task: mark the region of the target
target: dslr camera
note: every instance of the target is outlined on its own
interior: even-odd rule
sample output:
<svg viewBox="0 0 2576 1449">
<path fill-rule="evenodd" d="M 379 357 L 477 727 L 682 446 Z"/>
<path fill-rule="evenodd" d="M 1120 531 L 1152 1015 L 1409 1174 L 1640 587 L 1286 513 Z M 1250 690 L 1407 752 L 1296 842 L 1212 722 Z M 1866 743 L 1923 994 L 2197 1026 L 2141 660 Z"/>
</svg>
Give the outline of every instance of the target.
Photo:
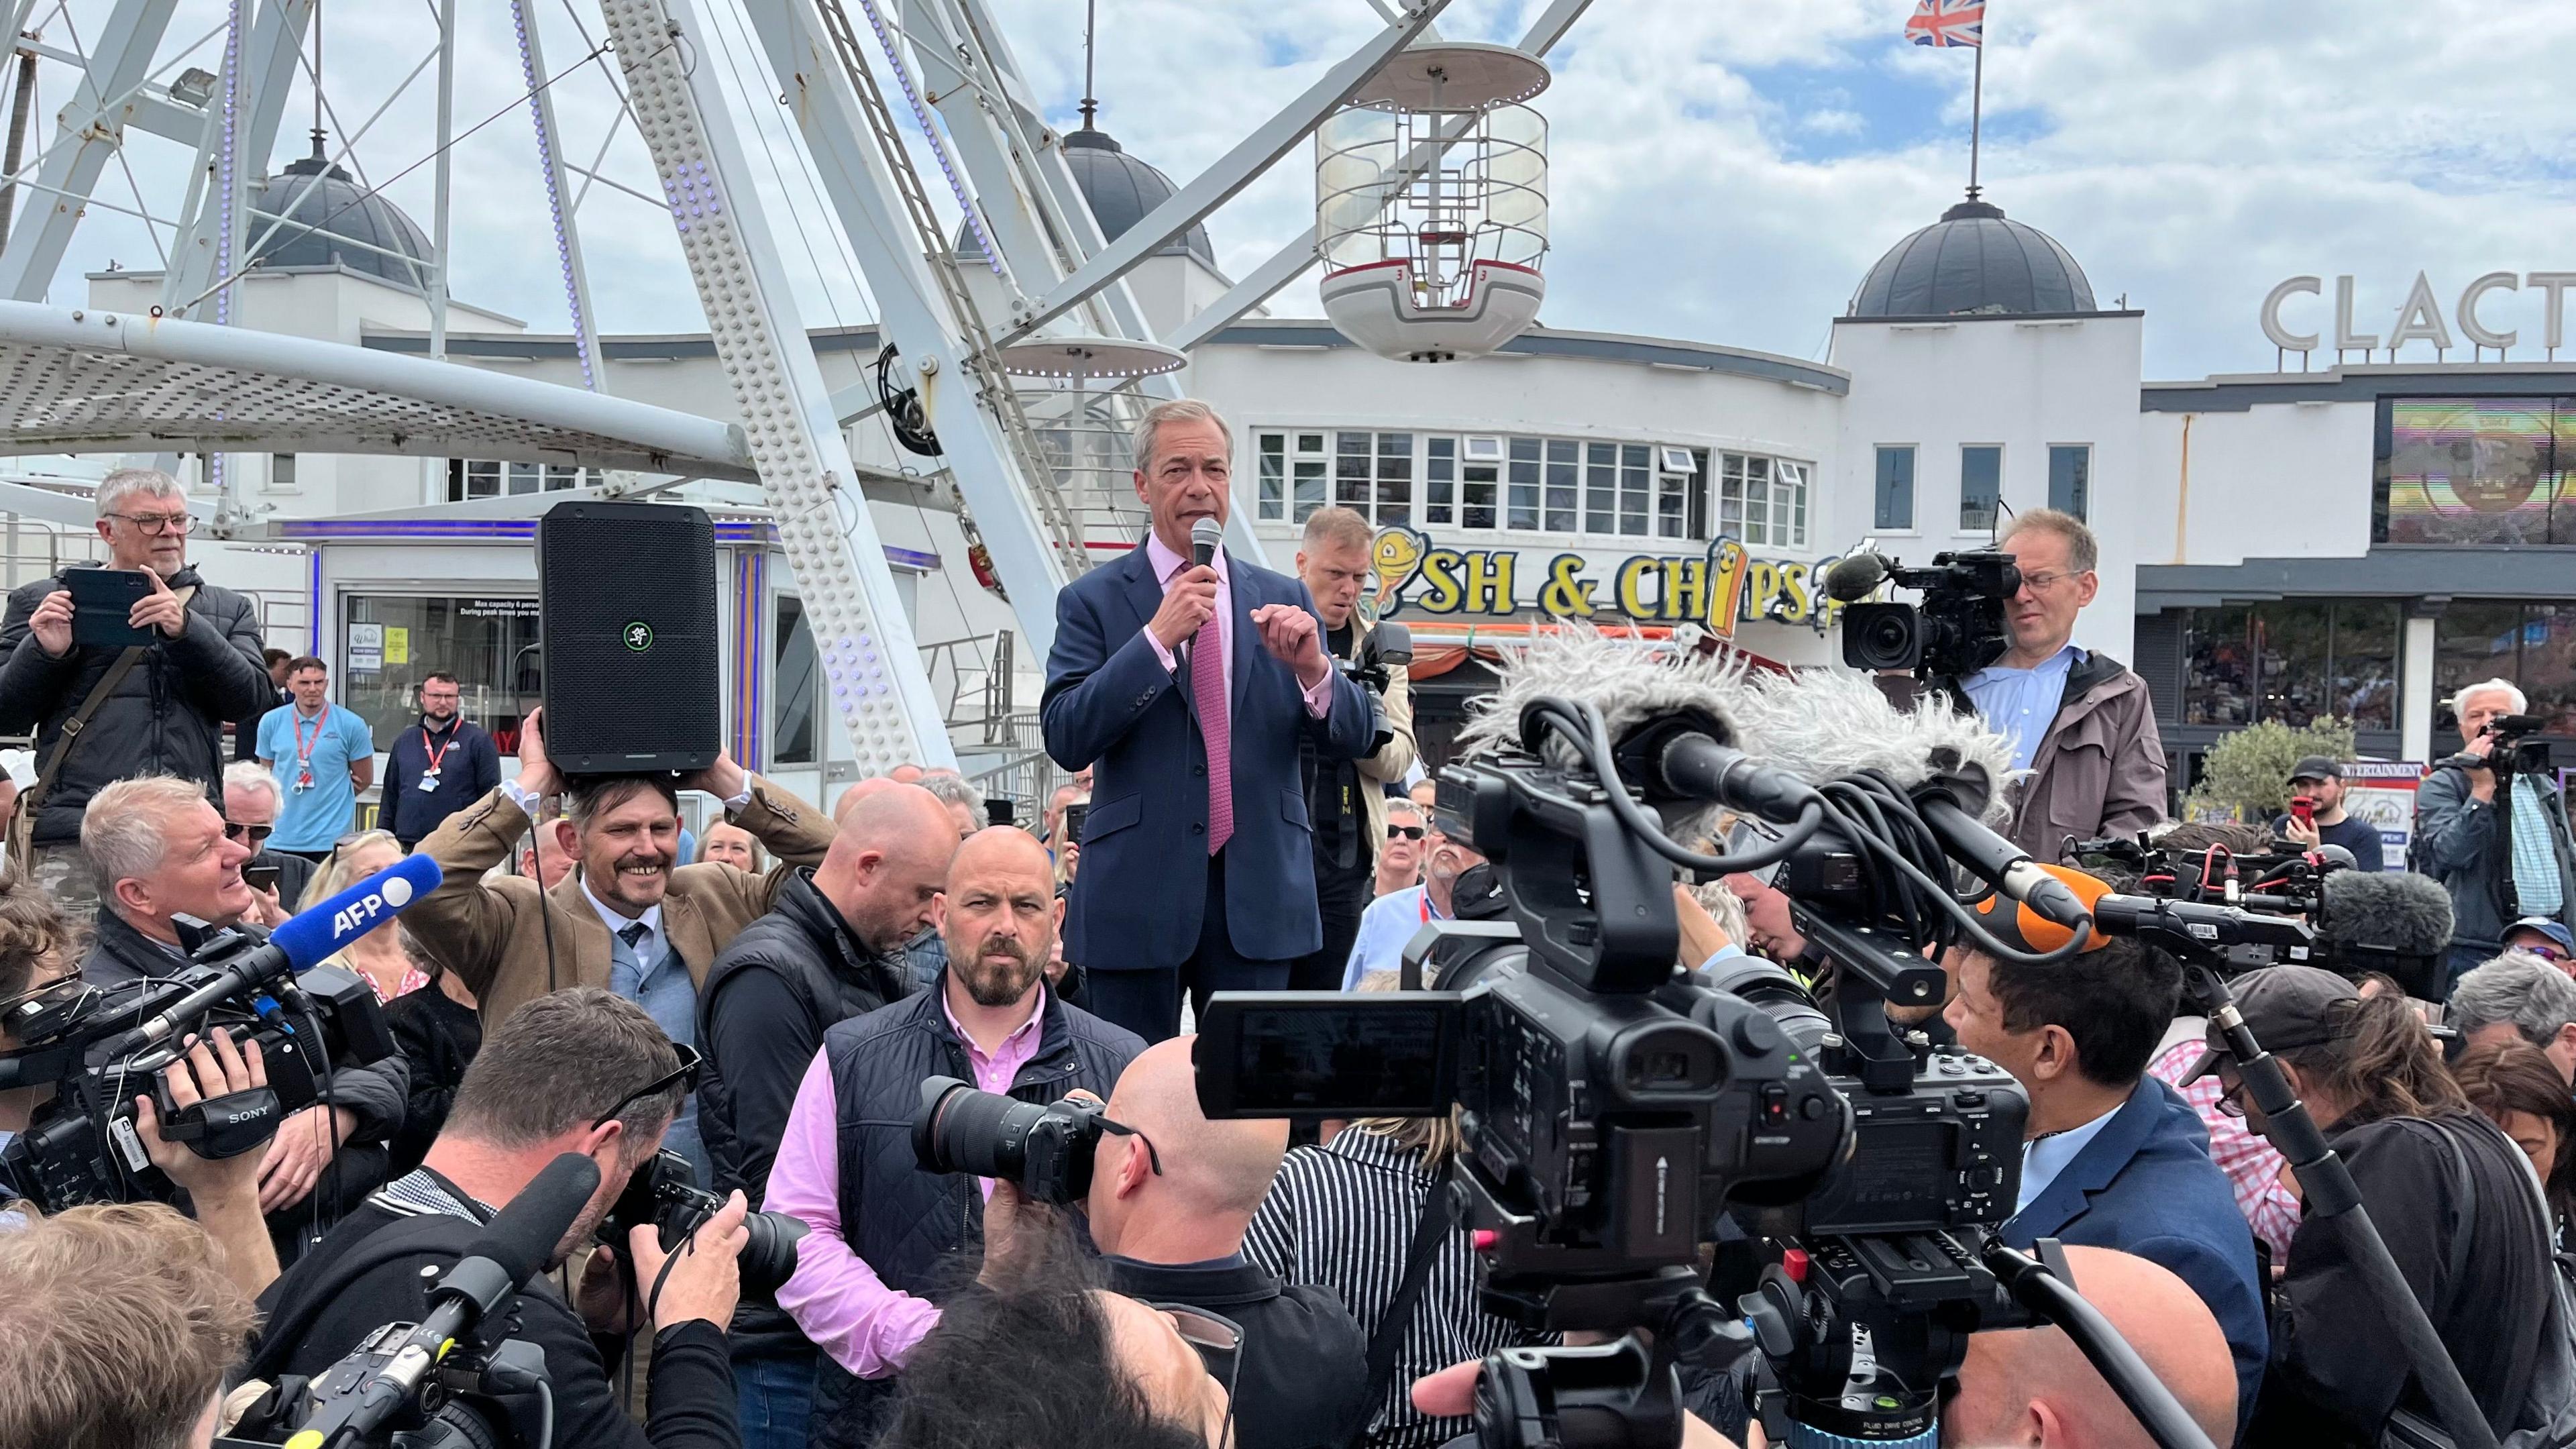
<svg viewBox="0 0 2576 1449">
<path fill-rule="evenodd" d="M 2003 604 L 2021 588 L 2021 575 L 2012 555 L 1998 549 L 1936 553 L 1930 568 L 1908 568 L 1888 559 L 1868 571 L 1872 588 L 1880 577 L 1923 594 L 1921 605 L 1892 602 L 1847 604 L 1841 615 L 1843 663 L 1867 672 L 1910 671 L 1923 682 L 1962 677 L 1994 663 L 2010 648 Z"/>
<path fill-rule="evenodd" d="M 1392 739 L 1392 731 L 1386 720 L 1383 696 L 1390 685 L 1392 669 L 1411 665 L 1414 653 L 1408 626 L 1396 622 L 1383 620 L 1358 639 L 1353 658 L 1348 660 L 1334 659 L 1335 667 L 1361 687 L 1371 702 L 1375 731 L 1369 753 L 1374 754 Z"/>
<path fill-rule="evenodd" d="M 664 1251 L 674 1250 L 723 1207 L 724 1199 L 698 1185 L 693 1167 L 681 1154 L 665 1147 L 648 1165 L 635 1172 L 596 1230 L 596 1241 L 622 1251 L 633 1227 L 655 1225 Z M 754 1211 L 743 1219 L 748 1241 L 736 1260 L 742 1289 L 747 1295 L 768 1299 L 794 1274 L 798 1259 L 798 1242 L 809 1231 L 806 1222 L 783 1213 Z"/>
<path fill-rule="evenodd" d="M 1060 1205 L 1081 1203 L 1088 1195 L 1097 1143 L 1104 1131 L 1113 1130 L 1100 1103 L 1071 1098 L 1042 1105 L 979 1090 L 959 1079 L 937 1075 L 922 1082 L 921 1101 L 911 1128 L 917 1162 L 926 1172 L 968 1175 L 1011 1181 L 1028 1200 Z"/>
<path fill-rule="evenodd" d="M 351 971 L 326 964 L 296 974 L 256 929 L 232 928 L 205 935 L 185 968 L 166 976 L 103 992 L 72 978 L 24 1000 L 0 1017 L 20 1046 L 0 1057 L 0 1090 L 54 1084 L 55 1096 L 37 1110 L 29 1128 L 0 1149 L 7 1174 L 43 1212 L 94 1203 L 172 1200 L 177 1190 L 150 1161 L 136 1124 L 132 1097 L 151 1083 L 162 1135 L 209 1159 L 232 1157 L 265 1144 L 287 1116 L 317 1101 L 334 1070 L 370 1065 L 397 1050 L 371 986 Z M 227 1030 L 236 1043 L 259 1044 L 268 1085 L 178 1108 L 160 1081 L 159 1072 L 177 1060 L 185 1037 Z"/>
</svg>

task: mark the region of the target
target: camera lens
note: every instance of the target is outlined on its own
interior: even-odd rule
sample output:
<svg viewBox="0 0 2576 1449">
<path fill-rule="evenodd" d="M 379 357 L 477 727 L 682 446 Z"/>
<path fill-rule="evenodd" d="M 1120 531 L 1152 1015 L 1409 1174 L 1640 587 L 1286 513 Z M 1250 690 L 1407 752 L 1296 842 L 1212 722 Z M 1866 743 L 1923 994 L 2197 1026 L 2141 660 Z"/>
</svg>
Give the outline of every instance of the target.
<svg viewBox="0 0 2576 1449">
<path fill-rule="evenodd" d="M 1740 956 L 1723 961 L 1697 976 L 1702 985 L 1737 997 L 1761 1010 L 1812 1061 L 1820 1055 L 1822 1038 L 1833 1030 L 1831 1020 L 1818 1008 L 1812 993 L 1781 967 L 1755 956 Z"/>
<path fill-rule="evenodd" d="M 743 1294 L 767 1299 L 774 1298 L 777 1291 L 794 1273 L 798 1260 L 798 1243 L 808 1230 L 806 1222 L 781 1212 L 764 1211 L 747 1214 L 744 1224 L 749 1239 L 737 1260 Z"/>
<path fill-rule="evenodd" d="M 913 1124 L 913 1142 L 918 1162 L 926 1171 L 1020 1181 L 1024 1178 L 1029 1131 L 1046 1115 L 1047 1107 L 977 1090 L 955 1078 L 933 1077 L 923 1081 L 921 1105 Z"/>
<path fill-rule="evenodd" d="M 1848 667 L 1867 670 L 1912 669 L 1923 653 L 1922 617 L 1912 605 L 1900 603 L 1846 605 L 1842 617 L 1844 660 Z"/>
</svg>

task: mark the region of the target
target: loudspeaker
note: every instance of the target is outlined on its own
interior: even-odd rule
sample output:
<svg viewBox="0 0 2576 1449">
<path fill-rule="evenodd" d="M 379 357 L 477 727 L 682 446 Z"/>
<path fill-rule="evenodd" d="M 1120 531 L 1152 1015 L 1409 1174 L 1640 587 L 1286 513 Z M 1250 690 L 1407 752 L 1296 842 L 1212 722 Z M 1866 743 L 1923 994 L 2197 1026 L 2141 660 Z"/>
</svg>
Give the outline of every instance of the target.
<svg viewBox="0 0 2576 1449">
<path fill-rule="evenodd" d="M 711 766 L 720 751 L 722 733 L 715 547 L 711 518 L 697 507 L 635 502 L 566 501 L 541 516 L 537 530 L 546 753 L 564 773 L 579 774 L 690 772 Z"/>
</svg>

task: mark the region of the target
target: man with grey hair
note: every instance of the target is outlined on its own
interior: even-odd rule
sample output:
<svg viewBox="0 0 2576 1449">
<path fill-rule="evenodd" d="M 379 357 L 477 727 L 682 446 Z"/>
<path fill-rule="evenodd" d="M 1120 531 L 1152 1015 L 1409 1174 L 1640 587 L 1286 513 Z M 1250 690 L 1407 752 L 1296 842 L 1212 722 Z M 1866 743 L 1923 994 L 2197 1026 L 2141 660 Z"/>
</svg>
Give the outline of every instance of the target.
<svg viewBox="0 0 2576 1449">
<path fill-rule="evenodd" d="M 1230 515 L 1232 436 L 1224 420 L 1204 403 L 1183 398 L 1150 407 L 1136 425 L 1134 485 L 1152 523 L 1136 549 L 1063 588 L 1040 712 L 1048 753 L 1064 768 L 1097 770 L 1064 935 L 1065 957 L 1084 970 L 1091 1009 L 1152 1041 L 1175 1035 L 1182 989 L 1202 1006 L 1212 990 L 1284 988 L 1293 962 L 1323 945 L 1302 760 L 1351 761 L 1370 752 L 1379 720 L 1362 689 L 1332 667 L 1315 603 L 1305 584 L 1215 550 L 1206 564 L 1193 562 L 1194 529 Z"/>
<path fill-rule="evenodd" d="M 986 799 L 980 790 L 960 774 L 951 772 L 935 772 L 926 774 L 919 784 L 945 806 L 957 828 L 958 837 L 961 841 L 986 827 L 985 809 Z"/>
<path fill-rule="evenodd" d="M 256 853 L 242 867 L 255 892 L 264 892 L 271 904 L 300 903 L 316 867 L 313 861 L 267 848 L 283 803 L 274 772 L 253 760 L 229 765 L 223 774 L 223 809 L 226 837 L 248 846 Z"/>
<path fill-rule="evenodd" d="M 2545 1052 L 2565 1077 L 2576 1083 L 2576 982 L 2551 960 L 2525 951 L 2510 951 L 2462 975 L 2448 1002 L 2448 1023 L 2459 1032 L 2464 1047 L 2473 1049 L 2519 1039 Z"/>
<path fill-rule="evenodd" d="M 18 801 L 33 849 L 27 867 L 67 915 L 84 924 L 95 915 L 104 886 L 89 873 L 80 843 L 84 810 L 103 787 L 130 776 L 161 774 L 193 782 L 204 800 L 219 799 L 226 721 L 257 717 L 273 701 L 255 611 L 242 595 L 205 583 L 185 559 L 193 521 L 178 481 L 153 469 L 123 469 L 110 473 L 96 489 L 97 531 L 109 554 L 105 568 L 141 575 L 139 596 L 121 618 L 76 620 L 69 570 L 12 591 L 0 632 L 0 734 L 35 734 L 38 781 Z M 116 642 L 80 642 L 100 632 L 128 635 Z"/>
<path fill-rule="evenodd" d="M 2527 699 L 2514 683 L 2500 678 L 2464 685 L 2451 700 L 2464 747 L 2438 762 L 2418 787 L 2411 865 L 2442 883 L 2450 894 L 2456 921 L 2448 969 L 2455 980 L 2500 951 L 2509 924 L 2525 917 L 2576 925 L 2576 849 L 2571 849 L 2567 810 L 2550 774 L 2512 767 L 2512 750 L 2497 751 L 2503 735 L 2493 727 L 2498 720 L 2525 714 Z"/>
</svg>

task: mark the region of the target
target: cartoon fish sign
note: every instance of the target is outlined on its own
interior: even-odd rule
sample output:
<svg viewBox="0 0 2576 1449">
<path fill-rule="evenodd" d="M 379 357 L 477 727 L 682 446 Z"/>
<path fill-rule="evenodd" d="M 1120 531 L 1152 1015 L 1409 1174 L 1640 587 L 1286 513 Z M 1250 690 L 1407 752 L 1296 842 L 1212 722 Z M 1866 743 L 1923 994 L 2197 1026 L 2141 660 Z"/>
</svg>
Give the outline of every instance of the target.
<svg viewBox="0 0 2576 1449">
<path fill-rule="evenodd" d="M 1379 530 L 1372 543 L 1372 566 L 1376 589 L 1360 601 L 1361 614 L 1371 623 L 1394 612 L 1400 607 L 1402 591 L 1420 571 L 1422 561 L 1429 548 L 1429 539 L 1423 533 L 1400 527 L 1390 527 Z"/>
</svg>

